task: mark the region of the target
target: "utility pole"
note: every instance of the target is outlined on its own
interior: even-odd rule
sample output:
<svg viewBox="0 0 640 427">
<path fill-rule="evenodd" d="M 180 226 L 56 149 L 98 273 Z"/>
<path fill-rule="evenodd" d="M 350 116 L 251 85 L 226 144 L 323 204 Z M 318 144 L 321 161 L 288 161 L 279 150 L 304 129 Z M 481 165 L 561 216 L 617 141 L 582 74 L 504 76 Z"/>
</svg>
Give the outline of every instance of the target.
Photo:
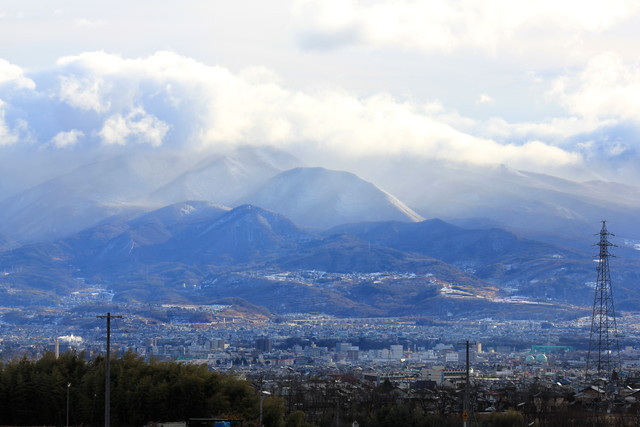
<svg viewBox="0 0 640 427">
<path fill-rule="evenodd" d="M 470 406 L 470 371 L 469 348 L 470 343 L 467 339 L 466 344 L 466 377 L 465 375 L 466 381 L 465 387 L 464 404 L 464 414 L 463 412 L 464 420 L 464 427 L 468 426 L 467 422 Z"/>
<path fill-rule="evenodd" d="M 463 426 L 465 427 L 469 427 L 470 425 L 469 417 L 472 412 L 470 401 L 470 356 L 469 358 L 470 353 L 469 349 L 471 344 L 476 344 L 474 341 L 473 343 L 468 340 L 467 339 L 464 343 L 466 347 L 466 364 L 465 383 L 465 387 L 463 401 L 463 414 L 462 412 Z"/>
<path fill-rule="evenodd" d="M 67 383 L 67 390 L 66 414 L 66 422 L 65 426 L 68 427 L 69 427 L 69 408 L 70 406 L 69 393 L 71 385 L 71 383 Z"/>
<path fill-rule="evenodd" d="M 260 393 L 260 399 L 259 404 L 260 402 L 259 411 L 259 426 L 257 427 L 263 427 L 263 402 L 264 398 L 270 395 L 271 395 L 271 393 L 267 391 L 262 390 Z"/>
<path fill-rule="evenodd" d="M 111 343 L 110 339 L 111 329 L 111 318 L 122 318 L 122 316 L 114 316 L 109 312 L 104 316 L 97 316 L 97 318 L 107 320 L 106 352 L 105 365 L 105 427 L 110 427 L 110 363 Z"/>
</svg>

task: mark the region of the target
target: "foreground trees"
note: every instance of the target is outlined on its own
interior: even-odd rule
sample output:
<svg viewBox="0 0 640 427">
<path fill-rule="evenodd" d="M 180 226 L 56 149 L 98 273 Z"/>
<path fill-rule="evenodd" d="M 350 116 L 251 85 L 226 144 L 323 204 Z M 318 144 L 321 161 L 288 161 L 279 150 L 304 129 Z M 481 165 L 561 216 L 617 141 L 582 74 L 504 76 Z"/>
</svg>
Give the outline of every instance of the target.
<svg viewBox="0 0 640 427">
<path fill-rule="evenodd" d="M 455 388 L 443 387 L 433 390 L 403 390 L 386 381 L 379 385 L 342 375 L 315 377 L 276 376 L 266 381 L 262 376 L 257 377 L 253 388 L 248 382 L 229 375 L 212 372 L 203 365 L 192 365 L 175 362 L 146 361 L 130 353 L 111 361 L 111 424 L 115 426 L 141 426 L 152 422 L 185 421 L 191 418 L 219 418 L 242 419 L 244 427 L 257 427 L 259 415 L 259 396 L 256 390 L 267 390 L 272 394 L 263 400 L 263 422 L 265 427 L 326 427 L 359 425 L 369 427 L 444 427 L 461 425 L 461 394 Z M 104 384 L 105 360 L 101 357 L 88 361 L 83 354 L 67 353 L 58 358 L 50 353 L 36 361 L 24 358 L 0 364 L 0 425 L 66 425 L 67 405 L 69 401 L 69 425 L 104 426 Z M 598 412 L 575 405 L 556 407 L 544 402 L 558 401 L 558 396 L 535 385 L 512 395 L 505 394 L 505 406 L 492 413 L 473 413 L 473 425 L 485 427 L 531 425 L 560 426 L 605 425 L 640 426 L 637 407 L 632 406 L 619 413 Z M 488 407 L 487 401 L 480 407 Z"/>
<path fill-rule="evenodd" d="M 151 421 L 176 421 L 199 417 L 225 417 L 252 420 L 258 417 L 258 396 L 247 382 L 231 376 L 210 372 L 205 366 L 183 364 L 175 362 L 146 362 L 136 355 L 130 353 L 121 358 L 111 360 L 111 425 L 128 426 L 139 426 Z M 0 425 L 65 425 L 67 413 L 67 392 L 69 400 L 69 424 L 101 425 L 104 421 L 104 357 L 99 357 L 87 362 L 82 354 L 67 353 L 56 359 L 52 352 L 37 361 L 24 359 L 12 361 L 0 366 Z"/>
</svg>

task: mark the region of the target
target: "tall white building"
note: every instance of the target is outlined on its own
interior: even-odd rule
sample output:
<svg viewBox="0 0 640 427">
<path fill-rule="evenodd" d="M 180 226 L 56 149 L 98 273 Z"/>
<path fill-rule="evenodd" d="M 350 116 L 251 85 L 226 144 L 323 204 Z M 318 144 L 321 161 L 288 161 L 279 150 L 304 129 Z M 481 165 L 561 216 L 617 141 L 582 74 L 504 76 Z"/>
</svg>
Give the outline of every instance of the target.
<svg viewBox="0 0 640 427">
<path fill-rule="evenodd" d="M 390 348 L 390 359 L 398 360 L 403 358 L 404 356 L 403 346 L 401 345 L 391 345 Z"/>
</svg>

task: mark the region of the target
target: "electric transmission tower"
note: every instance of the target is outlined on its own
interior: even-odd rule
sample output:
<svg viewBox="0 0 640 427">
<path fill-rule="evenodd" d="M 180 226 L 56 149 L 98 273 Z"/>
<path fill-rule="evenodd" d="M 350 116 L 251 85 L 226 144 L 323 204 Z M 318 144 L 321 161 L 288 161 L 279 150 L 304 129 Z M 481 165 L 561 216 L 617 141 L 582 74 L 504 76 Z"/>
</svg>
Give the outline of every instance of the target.
<svg viewBox="0 0 640 427">
<path fill-rule="evenodd" d="M 618 338 L 609 266 L 609 257 L 614 256 L 609 253 L 609 247 L 616 246 L 608 241 L 608 237 L 614 235 L 606 230 L 606 221 L 602 221 L 602 227 L 599 235 L 601 240 L 595 245 L 599 246 L 599 256 L 597 266 L 597 279 L 595 289 L 589 345 L 589 349 L 586 367 L 586 372 L 588 376 L 590 368 L 599 377 L 611 378 L 620 366 Z"/>
</svg>

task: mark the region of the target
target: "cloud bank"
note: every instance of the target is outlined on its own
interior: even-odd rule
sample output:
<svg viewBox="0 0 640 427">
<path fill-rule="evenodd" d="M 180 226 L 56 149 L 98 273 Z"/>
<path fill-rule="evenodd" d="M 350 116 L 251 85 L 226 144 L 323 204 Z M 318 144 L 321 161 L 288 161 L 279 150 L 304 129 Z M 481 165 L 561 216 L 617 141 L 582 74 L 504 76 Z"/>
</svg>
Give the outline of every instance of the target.
<svg viewBox="0 0 640 427">
<path fill-rule="evenodd" d="M 293 18 L 300 43 L 304 48 L 327 49 L 353 45 L 376 49 L 389 48 L 426 52 L 449 52 L 465 49 L 477 50 L 487 53 L 495 53 L 499 50 L 514 49 L 528 56 L 532 50 L 550 52 L 572 49 L 572 54 L 585 48 L 583 36 L 593 33 L 601 33 L 626 20 L 640 12 L 640 4 L 629 0 L 595 1 L 584 2 L 575 0 L 559 1 L 550 0 L 528 1 L 491 0 L 487 1 L 469 0 L 454 1 L 440 0 L 431 1 L 399 0 L 346 1 L 342 0 L 298 0 L 294 3 Z"/>
<path fill-rule="evenodd" d="M 610 53 L 604 53 L 590 60 L 584 69 L 561 77 L 556 80 L 550 95 L 556 97 L 571 113 L 581 116 L 596 119 L 627 119 L 636 120 L 640 119 L 640 62 L 627 66 L 618 55 Z"/>
<path fill-rule="evenodd" d="M 617 123 L 639 122 L 640 72 L 637 65 L 629 65 L 614 56 L 597 57 L 582 71 L 555 79 L 547 96 L 566 109 L 566 115 L 535 123 L 509 123 L 498 117 L 483 121 L 464 117 L 437 102 L 419 103 L 396 98 L 383 93 L 362 97 L 341 90 L 301 91 L 288 89 L 269 69 L 255 67 L 236 73 L 219 66 L 208 66 L 187 57 L 164 51 L 150 56 L 128 59 L 102 52 L 95 52 L 62 58 L 51 68 L 27 74 L 14 64 L 0 63 L 0 145 L 27 149 L 79 151 L 107 147 L 195 150 L 203 151 L 244 144 L 277 146 L 298 153 L 318 153 L 356 160 L 365 156 L 388 156 L 401 155 L 485 165 L 506 164 L 516 168 L 541 171 L 582 165 L 588 153 L 606 142 L 607 137 L 597 134 L 604 129 L 614 129 Z M 478 102 L 489 105 L 493 99 L 483 94 Z M 610 150 L 616 157 L 622 149 Z"/>
</svg>

